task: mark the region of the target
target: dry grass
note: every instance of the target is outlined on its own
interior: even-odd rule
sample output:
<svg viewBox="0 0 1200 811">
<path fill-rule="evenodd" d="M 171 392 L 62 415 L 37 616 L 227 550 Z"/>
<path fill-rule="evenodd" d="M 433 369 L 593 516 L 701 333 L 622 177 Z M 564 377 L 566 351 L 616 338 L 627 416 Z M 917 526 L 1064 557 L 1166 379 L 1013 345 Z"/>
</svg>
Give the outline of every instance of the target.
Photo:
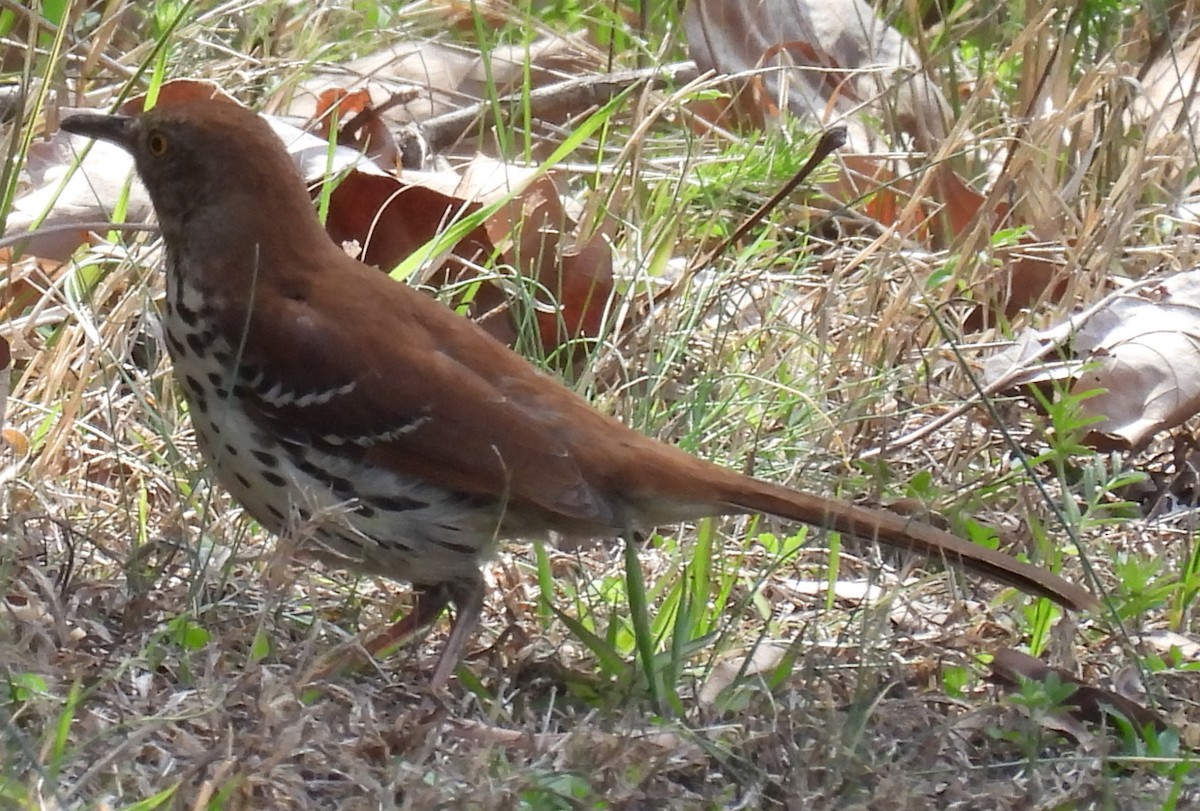
<svg viewBox="0 0 1200 811">
<path fill-rule="evenodd" d="M 31 443 L 4 468 L 6 532 L 0 551 L 0 697 L 4 697 L 0 808 L 151 808 L 153 796 L 173 808 L 799 808 L 924 809 L 1170 808 L 1200 804 L 1200 788 L 1185 747 L 1154 761 L 1129 736 L 1094 728 L 1077 740 L 1036 703 L 1028 709 L 991 688 L 979 656 L 996 647 L 1028 645 L 1038 627 L 1027 599 L 921 569 L 846 540 L 837 558 L 839 582 L 880 587 L 873 600 L 813 591 L 828 575 L 829 556 L 815 545 L 784 561 L 752 542 L 767 529 L 783 537 L 795 529 L 746 519 L 719 524 L 715 560 L 732 585 L 730 604 L 674 684 L 681 705 L 666 714 L 652 706 L 636 665 L 614 675 L 543 603 L 531 551 L 514 546 L 493 565 L 483 631 L 469 650 L 466 678 L 436 696 L 422 686 L 445 629 L 362 672 L 315 679 L 317 659 L 389 620 L 406 590 L 276 559 L 273 546 L 203 474 L 152 318 L 162 287 L 153 242 L 131 249 L 101 247 L 86 255 L 98 274 L 13 264 L 4 284 L 37 289 L 32 308 L 5 314 L 18 368 L 8 422 Z M 763 245 L 701 277 L 707 285 L 657 314 L 637 345 L 599 356 L 583 372 L 601 408 L 713 459 L 815 489 L 881 498 L 914 495 L 937 509 L 990 522 L 1019 550 L 1035 549 L 1030 536 L 1066 537 L 1054 511 L 1081 496 L 1040 467 L 1056 506 L 1036 490 L 993 421 L 976 410 L 936 435 L 866 466 L 861 454 L 974 396 L 965 374 L 989 352 L 991 335 L 946 336 L 938 326 L 962 304 L 953 285 L 931 289 L 926 279 L 953 259 L 963 287 L 986 286 L 991 260 L 1002 251 L 982 229 L 939 252 L 879 231 L 845 233 L 833 244 L 799 238 L 800 207 L 779 213 Z M 1113 60 L 1073 66 L 1066 58 L 1053 65 L 1026 63 L 1022 95 L 1046 73 L 1054 110 L 1018 124 L 1002 107 L 1003 94 L 982 80 L 935 161 L 998 154 L 997 141 L 1013 147 L 996 187 L 1019 178 L 1020 205 L 1071 270 L 1066 296 L 1033 309 L 1032 321 L 1046 324 L 1095 297 L 1114 268 L 1132 276 L 1192 265 L 1195 251 L 1184 230 L 1161 227 L 1179 197 L 1187 150 L 1169 154 L 1129 138 L 1124 119 L 1094 115 L 1128 91 Z M 1085 528 L 1080 539 L 1120 609 L 1145 596 L 1145 609 L 1113 618 L 1058 619 L 1047 643 L 1048 658 L 1097 684 L 1139 682 L 1189 743 L 1194 743 L 1200 695 L 1184 661 L 1155 673 L 1134 668 L 1156 651 L 1144 639 L 1158 631 L 1192 632 L 1190 593 L 1168 587 L 1189 568 L 1191 526 L 1131 521 L 1118 526 Z M 270 19 L 295 51 L 249 60 L 204 48 L 224 31 L 198 24 L 179 32 L 178 58 L 190 75 L 219 76 L 247 102 L 302 75 L 331 10 L 309 16 L 262 3 L 210 11 L 245 23 L 226 42 L 235 51 Z M 557 609 L 627 638 L 621 552 L 604 547 L 549 554 Z M 657 606 L 688 565 L 698 528 L 682 526 L 650 544 L 641 558 Z M 1033 453 L 1047 444 L 1043 421 L 1023 404 L 997 404 L 1018 446 Z M 611 175 L 630 184 L 633 207 L 662 165 L 635 155 Z M 1111 563 L 1130 555 L 1159 561 L 1161 577 L 1139 591 Z M 1041 16 L 1021 30 L 1033 53 L 1053 51 L 1056 19 Z M 744 656 L 786 648 L 778 666 L 731 680 Z M 665 223 L 634 221 L 625 250 L 635 255 Z M 1107 159 L 1077 164 L 1063 156 L 1083 142 Z M 701 248 L 684 209 L 681 251 Z M 112 95 L 112 81 L 92 84 L 95 103 Z M 44 73 L 58 87 L 66 71 L 50 63 Z M 1077 559 L 1067 557 L 1065 575 L 1083 580 Z M 694 159 L 713 160 L 717 145 L 704 143 Z M 929 484 L 913 494 L 905 486 L 927 472 Z"/>
</svg>

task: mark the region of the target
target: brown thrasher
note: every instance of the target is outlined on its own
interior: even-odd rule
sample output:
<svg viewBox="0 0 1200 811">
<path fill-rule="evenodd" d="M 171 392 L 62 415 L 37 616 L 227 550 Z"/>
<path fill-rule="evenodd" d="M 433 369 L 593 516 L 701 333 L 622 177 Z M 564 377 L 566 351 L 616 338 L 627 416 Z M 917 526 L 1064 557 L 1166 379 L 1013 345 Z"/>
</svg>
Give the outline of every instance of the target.
<svg viewBox="0 0 1200 811">
<path fill-rule="evenodd" d="M 418 607 L 374 648 L 431 623 L 451 603 L 457 614 L 432 682 L 439 687 L 449 678 L 478 619 L 485 593 L 479 569 L 502 537 L 544 537 L 550 530 L 570 536 L 624 536 L 637 527 L 653 527 L 717 514 L 763 513 L 849 533 L 951 563 L 1078 610 L 1096 605 L 1090 593 L 1044 570 L 899 515 L 804 493 L 726 470 L 624 427 L 436 300 L 349 257 L 322 229 L 304 182 L 279 139 L 261 117 L 227 100 L 190 101 L 166 105 L 133 117 L 79 114 L 61 122 L 68 132 L 110 141 L 130 151 L 156 209 L 167 251 L 166 342 L 189 406 L 199 447 L 219 479 L 254 518 L 275 534 L 314 521 L 312 554 L 327 562 L 413 583 Z"/>
</svg>

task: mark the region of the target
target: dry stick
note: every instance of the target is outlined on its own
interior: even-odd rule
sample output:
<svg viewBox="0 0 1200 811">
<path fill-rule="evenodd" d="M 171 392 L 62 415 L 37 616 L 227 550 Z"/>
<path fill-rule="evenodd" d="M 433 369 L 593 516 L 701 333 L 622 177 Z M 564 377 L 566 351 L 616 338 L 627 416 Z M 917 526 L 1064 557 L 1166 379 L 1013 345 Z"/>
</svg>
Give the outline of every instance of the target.
<svg viewBox="0 0 1200 811">
<path fill-rule="evenodd" d="M 709 266 L 734 243 L 742 238 L 801 184 L 827 156 L 846 143 L 847 127 L 838 124 L 823 131 L 810 157 L 791 179 L 739 225 L 732 233 L 704 255 L 690 263 L 688 267 L 667 289 L 654 297 L 654 304 L 660 304 L 668 299 L 683 287 L 684 283 L 703 269 Z"/>
<path fill-rule="evenodd" d="M 527 97 L 532 117 L 549 118 L 552 113 L 560 114 L 564 111 L 581 110 L 607 101 L 630 86 L 647 80 L 658 86 L 677 81 L 688 81 L 699 72 L 694 62 L 682 62 L 659 67 L 610 73 L 571 79 L 525 93 L 520 92 L 501 97 L 498 104 L 485 100 L 464 108 L 420 122 L 417 126 L 434 152 L 442 151 L 459 140 L 476 126 L 489 127 L 496 123 L 494 119 L 497 107 L 507 110 L 519 109 Z"/>
<path fill-rule="evenodd" d="M 69 802 L 74 797 L 82 793 L 96 777 L 112 766 L 118 759 L 128 757 L 132 759 L 143 741 L 152 734 L 159 732 L 166 726 L 166 720 L 159 718 L 135 727 L 128 723 L 124 725 L 124 736 L 114 745 L 110 747 L 79 776 L 62 795 L 56 799 L 64 803 Z"/>
<path fill-rule="evenodd" d="M 735 240 L 740 239 L 804 181 L 827 156 L 846 142 L 847 128 L 839 125 L 829 128 L 823 132 L 810 158 L 786 184 L 736 228 L 732 235 L 698 259 L 689 264 L 688 268 L 666 289 L 651 297 L 650 306 L 658 306 L 669 300 L 683 287 L 684 283 L 720 256 Z M 647 316 L 643 318 L 635 329 L 622 335 L 621 339 L 627 345 L 634 340 L 642 338 L 652 327 L 653 319 Z M 603 380 L 609 378 L 618 353 L 609 353 L 609 360 L 593 372 L 593 378 Z"/>
<path fill-rule="evenodd" d="M 818 141 L 811 156 L 790 180 L 756 210 L 730 235 L 705 255 L 691 263 L 685 276 L 691 275 L 708 266 L 734 243 L 739 240 L 798 187 L 816 168 L 831 153 L 845 144 L 847 136 L 847 127 L 839 125 L 825 130 Z"/>
</svg>

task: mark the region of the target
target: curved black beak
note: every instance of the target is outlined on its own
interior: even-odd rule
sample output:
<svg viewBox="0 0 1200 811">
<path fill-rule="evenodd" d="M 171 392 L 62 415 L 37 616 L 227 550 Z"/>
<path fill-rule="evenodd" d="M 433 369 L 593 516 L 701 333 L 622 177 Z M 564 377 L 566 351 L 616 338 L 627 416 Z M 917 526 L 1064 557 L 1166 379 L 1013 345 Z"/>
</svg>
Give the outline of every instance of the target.
<svg viewBox="0 0 1200 811">
<path fill-rule="evenodd" d="M 61 129 L 74 134 L 111 142 L 128 150 L 132 151 L 134 144 L 134 118 L 120 115 L 107 115 L 91 113 L 82 113 L 69 116 L 61 121 Z"/>
</svg>

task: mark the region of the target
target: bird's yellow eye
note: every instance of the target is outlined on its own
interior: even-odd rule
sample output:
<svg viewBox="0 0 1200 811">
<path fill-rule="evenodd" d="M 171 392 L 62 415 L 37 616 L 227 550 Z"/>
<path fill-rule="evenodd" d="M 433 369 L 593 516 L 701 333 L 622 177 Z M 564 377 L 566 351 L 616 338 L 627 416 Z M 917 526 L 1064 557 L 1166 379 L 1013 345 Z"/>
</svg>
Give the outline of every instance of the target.
<svg viewBox="0 0 1200 811">
<path fill-rule="evenodd" d="M 169 144 L 167 139 L 161 132 L 153 132 L 149 134 L 146 143 L 149 154 L 155 157 L 160 157 L 168 151 Z"/>
</svg>

